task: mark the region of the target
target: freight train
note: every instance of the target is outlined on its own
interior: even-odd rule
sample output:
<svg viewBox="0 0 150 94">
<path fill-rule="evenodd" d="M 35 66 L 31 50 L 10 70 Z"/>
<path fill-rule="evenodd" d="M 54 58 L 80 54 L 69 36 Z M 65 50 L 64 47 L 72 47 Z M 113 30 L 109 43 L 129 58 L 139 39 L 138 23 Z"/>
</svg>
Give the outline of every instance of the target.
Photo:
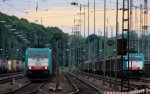
<svg viewBox="0 0 150 94">
<path fill-rule="evenodd" d="M 146 77 L 150 77 L 150 60 L 145 60 L 145 67 L 144 76 Z"/>
<path fill-rule="evenodd" d="M 25 67 L 24 66 L 24 62 L 23 62 L 19 60 L 5 60 L 7 59 L 3 60 L 0 59 L 0 74 L 12 73 L 17 72 L 23 72 Z"/>
<path fill-rule="evenodd" d="M 56 66 L 54 62 L 54 59 L 52 55 L 52 50 L 48 48 L 28 48 L 26 52 L 25 67 L 26 65 L 25 69 L 27 78 L 31 80 L 31 81 L 42 80 L 47 80 L 53 73 L 54 75 L 55 66 Z"/>
<path fill-rule="evenodd" d="M 122 72 L 122 68 L 123 70 L 124 75 L 129 76 L 129 75 L 133 77 L 140 77 L 144 75 L 144 55 L 141 53 L 130 53 L 129 56 L 129 73 L 128 70 L 128 55 L 124 55 L 123 58 L 127 60 L 123 62 L 123 66 L 122 63 L 122 57 L 121 55 L 113 56 L 105 58 L 105 66 L 104 63 L 104 59 L 100 60 L 91 61 L 87 61 L 84 63 L 79 64 L 79 69 L 81 69 L 82 71 L 91 72 L 89 73 L 94 73 L 102 75 L 103 73 L 104 65 L 105 67 L 105 74 L 109 76 L 111 73 L 111 76 L 115 76 L 115 72 L 119 78 L 120 77 L 121 77 Z"/>
</svg>

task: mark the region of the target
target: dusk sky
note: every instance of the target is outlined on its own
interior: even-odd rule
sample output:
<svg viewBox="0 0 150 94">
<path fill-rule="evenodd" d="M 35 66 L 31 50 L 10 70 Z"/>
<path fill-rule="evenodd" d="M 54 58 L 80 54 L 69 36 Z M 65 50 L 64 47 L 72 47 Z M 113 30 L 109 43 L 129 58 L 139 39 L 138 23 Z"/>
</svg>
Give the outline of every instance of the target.
<svg viewBox="0 0 150 94">
<path fill-rule="evenodd" d="M 0 11 L 9 15 L 14 15 L 20 18 L 25 18 L 29 20 L 31 22 L 33 22 L 44 25 L 45 26 L 56 26 L 60 28 L 65 32 L 71 34 L 71 28 L 74 24 L 74 18 L 77 19 L 79 19 L 79 15 L 76 14 L 79 13 L 79 6 L 73 6 L 69 3 L 74 2 L 78 2 L 78 3 L 83 5 L 87 5 L 88 0 L 0 0 Z M 112 27 L 115 32 L 115 23 L 116 17 L 115 13 L 116 5 L 116 0 L 106 0 L 107 2 L 107 25 L 109 27 L 109 31 L 111 26 Z M 104 1 L 102 0 L 95 0 L 96 2 L 96 34 L 99 34 L 99 31 L 103 31 L 103 9 Z M 94 33 L 93 32 L 93 25 L 94 23 L 93 18 L 94 18 L 93 14 L 94 0 L 89 0 L 90 2 L 90 34 Z M 139 6 L 139 5 L 141 1 L 142 5 L 144 0 L 133 0 L 134 7 L 135 6 Z M 121 27 L 121 23 L 122 11 L 119 11 L 119 23 Z M 83 14 L 82 16 L 82 21 L 81 28 L 82 26 L 81 34 L 84 35 L 83 28 Z M 119 0 L 119 8 L 122 8 L 122 0 Z M 87 6 L 86 8 L 86 29 L 87 27 Z M 37 2 L 38 4 L 38 9 L 36 12 Z M 148 7 L 150 6 L 150 2 L 148 2 Z M 86 37 L 87 35 L 87 28 L 86 30 Z M 83 9 L 82 7 L 82 11 L 83 13 Z M 139 12 L 138 10 L 138 14 L 139 16 Z M 41 24 L 41 20 L 42 18 L 42 22 Z M 113 33 L 114 35 L 116 34 L 114 33 Z M 110 36 L 110 31 L 109 33 Z"/>
</svg>

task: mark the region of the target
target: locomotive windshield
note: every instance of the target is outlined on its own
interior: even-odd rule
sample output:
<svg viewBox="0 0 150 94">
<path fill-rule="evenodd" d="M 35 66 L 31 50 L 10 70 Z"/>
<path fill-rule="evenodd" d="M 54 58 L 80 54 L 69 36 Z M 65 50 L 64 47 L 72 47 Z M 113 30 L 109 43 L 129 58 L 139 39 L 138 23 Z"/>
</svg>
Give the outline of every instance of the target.
<svg viewBox="0 0 150 94">
<path fill-rule="evenodd" d="M 48 53 L 46 52 L 31 52 L 30 51 L 29 58 L 33 58 L 33 59 L 37 58 L 41 59 L 44 58 L 48 58 Z"/>
<path fill-rule="evenodd" d="M 48 52 L 44 51 L 46 52 L 42 51 L 32 51 L 29 53 L 28 64 L 30 66 L 48 66 Z"/>
<path fill-rule="evenodd" d="M 140 56 L 132 56 L 128 59 L 131 61 L 142 61 L 142 57 Z"/>
</svg>

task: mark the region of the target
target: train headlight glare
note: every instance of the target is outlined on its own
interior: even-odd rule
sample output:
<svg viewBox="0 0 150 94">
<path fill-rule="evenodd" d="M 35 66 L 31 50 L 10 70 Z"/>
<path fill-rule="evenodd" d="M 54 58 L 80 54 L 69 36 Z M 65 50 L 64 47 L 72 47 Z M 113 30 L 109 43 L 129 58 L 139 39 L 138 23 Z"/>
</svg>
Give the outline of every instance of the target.
<svg viewBox="0 0 150 94">
<path fill-rule="evenodd" d="M 141 67 L 140 69 L 142 69 Z"/>
<path fill-rule="evenodd" d="M 44 68 L 47 69 L 47 67 Z"/>
<path fill-rule="evenodd" d="M 28 68 L 31 69 L 31 67 Z"/>
</svg>

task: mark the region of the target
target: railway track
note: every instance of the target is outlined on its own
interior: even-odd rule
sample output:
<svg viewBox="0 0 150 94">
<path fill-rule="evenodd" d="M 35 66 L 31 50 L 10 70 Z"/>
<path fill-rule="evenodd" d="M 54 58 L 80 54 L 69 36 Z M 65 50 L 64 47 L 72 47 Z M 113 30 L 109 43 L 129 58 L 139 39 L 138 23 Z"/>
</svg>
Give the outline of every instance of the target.
<svg viewBox="0 0 150 94">
<path fill-rule="evenodd" d="M 10 73 L 0 74 L 0 77 L 7 77 L 13 75 L 11 76 L 18 74 L 23 74 L 23 72 L 13 72 L 15 73 Z"/>
<path fill-rule="evenodd" d="M 11 91 L 0 93 L 3 94 L 36 94 L 47 82 L 51 82 L 53 78 L 51 76 L 51 79 L 50 77 L 48 81 L 43 81 L 45 82 L 41 81 L 43 82 L 39 81 L 34 83 L 30 82 L 28 82 L 20 87 Z"/>
<path fill-rule="evenodd" d="M 73 86 L 74 87 L 76 91 L 71 93 L 74 94 L 100 94 L 99 91 L 100 90 L 87 83 L 83 81 L 74 75 L 73 75 L 69 73 L 68 72 L 65 76 Z"/>
<path fill-rule="evenodd" d="M 148 79 L 141 78 L 140 80 L 141 82 L 150 83 L 150 78 Z"/>
<path fill-rule="evenodd" d="M 47 82 L 37 83 L 32 83 L 30 82 L 26 84 L 21 87 L 14 90 L 2 93 L 3 94 L 36 94 L 36 92 L 38 92 L 40 88 L 42 88 L 46 83 Z"/>
<path fill-rule="evenodd" d="M 85 75 L 90 77 L 93 78 L 93 77 L 98 80 L 103 80 L 103 76 L 97 75 L 95 75 L 88 73 L 83 72 L 79 75 Z M 117 78 L 117 82 L 116 84 L 116 80 L 112 78 L 111 81 L 111 83 L 116 85 L 121 86 L 121 80 L 118 80 Z M 133 89 L 134 91 L 134 89 L 139 87 L 139 85 L 131 83 L 130 82 L 129 87 L 132 91 Z M 106 82 L 110 83 L 110 79 L 111 78 L 107 77 L 105 78 L 105 82 Z M 128 87 L 127 83 L 123 85 L 124 88 L 128 88 Z M 79 72 L 78 71 L 78 73 L 79 73 Z"/>
<path fill-rule="evenodd" d="M 23 74 L 19 74 L 19 75 L 12 76 L 3 78 L 4 79 L 0 79 L 0 84 L 6 83 L 12 81 L 12 78 L 16 79 L 15 80 L 19 79 L 24 78 L 24 75 Z"/>
</svg>

